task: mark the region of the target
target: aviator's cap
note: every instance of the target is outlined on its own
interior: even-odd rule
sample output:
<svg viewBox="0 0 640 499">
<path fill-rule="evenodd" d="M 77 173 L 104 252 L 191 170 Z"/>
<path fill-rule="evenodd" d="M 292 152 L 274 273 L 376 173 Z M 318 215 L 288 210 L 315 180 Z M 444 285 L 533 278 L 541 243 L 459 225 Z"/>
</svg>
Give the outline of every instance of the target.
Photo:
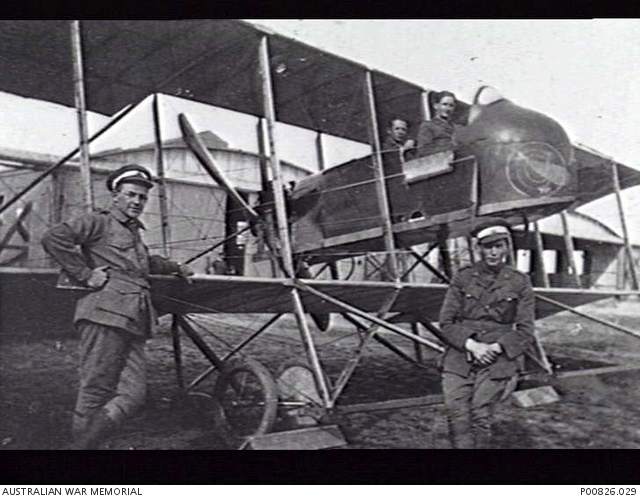
<svg viewBox="0 0 640 499">
<path fill-rule="evenodd" d="M 507 239 L 510 237 L 510 233 L 507 222 L 501 219 L 495 219 L 491 220 L 487 220 L 480 223 L 473 229 L 471 235 L 476 238 L 480 245 L 488 244 L 503 239 Z"/>
<path fill-rule="evenodd" d="M 140 184 L 148 188 L 152 188 L 154 185 L 150 172 L 145 168 L 139 165 L 133 164 L 122 166 L 122 167 L 110 173 L 106 181 L 107 188 L 113 193 L 122 183 L 131 182 Z"/>
</svg>

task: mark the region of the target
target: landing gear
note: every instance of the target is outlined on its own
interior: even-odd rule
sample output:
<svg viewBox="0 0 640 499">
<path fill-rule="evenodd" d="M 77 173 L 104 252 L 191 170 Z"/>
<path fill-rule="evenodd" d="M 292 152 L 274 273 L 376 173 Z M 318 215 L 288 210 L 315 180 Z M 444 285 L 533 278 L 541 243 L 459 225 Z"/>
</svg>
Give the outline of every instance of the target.
<svg viewBox="0 0 640 499">
<path fill-rule="evenodd" d="M 316 425 L 326 417 L 326 411 L 314 377 L 313 371 L 309 365 L 302 361 L 289 360 L 283 363 L 280 367 L 276 376 L 280 402 L 280 413 L 289 425 L 296 427 Z M 325 376 L 325 381 L 328 387 L 330 382 Z"/>
<path fill-rule="evenodd" d="M 275 423 L 278 403 L 278 396 L 276 384 L 267 369 L 255 359 L 245 358 L 231 361 L 225 365 L 216 382 L 213 395 L 214 399 L 213 417 L 215 426 L 220 435 L 230 444 L 236 445 L 251 437 L 265 434 L 269 432 Z"/>
</svg>

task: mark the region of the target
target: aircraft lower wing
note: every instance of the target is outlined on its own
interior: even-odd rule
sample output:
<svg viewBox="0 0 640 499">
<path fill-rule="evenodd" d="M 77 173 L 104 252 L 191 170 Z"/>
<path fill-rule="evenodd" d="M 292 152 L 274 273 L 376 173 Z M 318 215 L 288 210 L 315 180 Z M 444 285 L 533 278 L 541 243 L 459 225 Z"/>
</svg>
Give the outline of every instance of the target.
<svg viewBox="0 0 640 499">
<path fill-rule="evenodd" d="M 282 313 L 293 312 L 290 293 L 294 286 L 287 279 L 255 278 L 228 276 L 201 276 L 189 287 L 180 287 L 166 278 L 155 278 L 153 286 L 159 309 L 173 312 L 192 313 L 204 312 L 237 313 Z M 436 322 L 448 286 L 444 284 L 416 283 L 402 283 L 398 285 L 389 282 L 300 280 L 322 294 L 346 303 L 363 311 L 373 313 L 378 312 L 399 286 L 399 293 L 390 311 L 410 318 L 418 309 L 421 317 Z M 550 289 L 535 288 L 536 294 L 547 297 L 570 307 L 575 307 L 619 295 L 634 295 L 634 292 L 559 288 Z M 316 313 L 336 313 L 344 311 L 339 305 L 305 291 L 304 286 L 299 289 L 306 311 Z M 557 313 L 562 310 L 546 301 L 536 300 L 536 318 L 542 318 Z"/>
<path fill-rule="evenodd" d="M 294 312 L 290 293 L 294 287 L 290 280 L 281 279 L 210 275 L 200 275 L 193 278 L 193 283 L 189 285 L 174 277 L 155 276 L 151 278 L 154 300 L 160 313 L 282 313 Z M 59 272 L 53 269 L 1 268 L 0 273 L 0 335 L 29 335 L 49 337 L 70 333 L 73 329 L 72 320 L 75 302 L 85 292 L 77 290 L 64 290 L 55 288 Z M 391 311 L 396 315 L 394 322 L 406 321 L 418 310 L 423 319 L 436 321 L 447 287 L 441 284 L 415 283 L 402 283 L 398 285 L 385 282 L 327 281 L 304 281 L 300 292 L 306 311 L 316 313 L 334 313 L 343 311 L 335 299 L 369 313 L 376 313 L 397 289 L 398 293 Z M 632 295 L 638 293 L 619 291 L 597 291 L 577 289 L 539 289 L 535 292 L 571 307 L 582 305 L 617 295 Z M 541 318 L 562 311 L 558 307 L 542 300 L 536 300 L 537 317 Z M 304 284 L 310 285 L 328 300 L 304 289 Z"/>
</svg>

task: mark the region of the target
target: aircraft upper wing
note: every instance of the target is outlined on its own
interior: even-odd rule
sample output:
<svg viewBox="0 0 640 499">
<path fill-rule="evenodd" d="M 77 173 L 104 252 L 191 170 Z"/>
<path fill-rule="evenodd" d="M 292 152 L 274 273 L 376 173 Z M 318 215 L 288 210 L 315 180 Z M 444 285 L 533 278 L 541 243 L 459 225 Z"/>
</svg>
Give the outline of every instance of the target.
<svg viewBox="0 0 640 499">
<path fill-rule="evenodd" d="M 367 104 L 362 88 L 367 68 L 362 65 L 276 33 L 254 24 L 236 20 L 181 19 L 175 20 L 81 20 L 83 58 L 88 110 L 111 115 L 155 92 L 186 98 L 256 116 L 264 116 L 262 93 L 256 89 L 256 77 L 259 67 L 259 45 L 265 36 L 269 41 L 270 62 L 279 121 L 364 143 L 369 143 Z M 74 106 L 73 62 L 70 47 L 70 22 L 61 20 L 1 20 L 0 25 L 0 61 L 3 71 L 0 90 L 28 97 Z M 379 71 L 372 71 L 378 109 L 383 116 L 399 114 L 415 122 L 420 122 L 422 91 L 420 86 Z"/>
<path fill-rule="evenodd" d="M 175 277 L 153 276 L 151 280 L 155 303 L 160 313 L 284 313 L 293 312 L 291 296 L 292 282 L 284 279 L 239 277 L 235 276 L 199 275 L 193 277 L 193 283 L 189 285 Z M 55 336 L 71 332 L 75 301 L 83 295 L 84 291 L 55 289 L 59 271 L 54 269 L 0 268 L 0 335 L 16 335 Z M 394 283 L 381 282 L 331 281 L 302 281 L 320 292 L 367 312 L 377 312 L 397 288 Z M 418 310 L 423 318 L 436 321 L 447 287 L 441 284 L 417 283 L 401 283 L 398 295 L 391 311 L 405 317 Z M 536 292 L 572 307 L 582 305 L 616 295 L 636 294 L 632 292 L 568 289 L 546 289 L 537 288 Z M 301 295 L 306 311 L 316 313 L 341 312 L 341 308 L 302 289 Z M 537 317 L 541 318 L 559 312 L 559 308 L 537 299 Z"/>
<path fill-rule="evenodd" d="M 261 117 L 264 112 L 261 93 L 256 91 L 254 78 L 259 68 L 258 49 L 262 38 L 268 38 L 275 102 L 281 122 L 364 143 L 369 143 L 367 104 L 362 87 L 368 67 L 278 34 L 254 24 L 235 20 L 87 20 L 81 22 L 87 106 L 90 111 L 111 115 L 155 92 L 177 96 Z M 70 45 L 70 22 L 65 20 L 1 20 L 0 25 L 0 62 L 3 68 L 0 90 L 24 96 L 74 106 L 74 76 Z M 423 88 L 413 83 L 372 69 L 372 81 L 378 114 L 383 127 L 384 116 L 400 115 L 416 123 L 420 121 Z M 613 191 L 608 160 L 601 155 L 576 144 L 574 151 L 579 164 L 580 194 L 576 207 Z M 620 164 L 620 184 L 624 188 L 640 184 L 640 173 Z"/>
</svg>

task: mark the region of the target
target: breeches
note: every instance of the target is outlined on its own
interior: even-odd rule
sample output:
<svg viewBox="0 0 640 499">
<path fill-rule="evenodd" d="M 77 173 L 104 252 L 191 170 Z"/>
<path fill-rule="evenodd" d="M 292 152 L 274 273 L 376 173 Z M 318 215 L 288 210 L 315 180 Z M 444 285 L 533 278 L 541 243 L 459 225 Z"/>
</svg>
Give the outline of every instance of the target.
<svg viewBox="0 0 640 499">
<path fill-rule="evenodd" d="M 93 414 L 102 407 L 113 421 L 120 423 L 143 404 L 146 396 L 146 375 L 145 340 L 118 329 L 82 320 L 79 324 L 81 336 L 79 345 L 80 355 L 80 385 L 73 418 L 73 431 L 82 431 Z"/>
<path fill-rule="evenodd" d="M 449 426 L 451 440 L 453 448 L 488 448 L 491 444 L 491 425 L 494 406 L 500 401 L 508 382 L 512 378 L 491 379 L 486 369 L 482 369 L 478 371 L 473 371 L 466 377 L 447 372 L 443 373 L 442 382 L 445 405 Z"/>
</svg>

